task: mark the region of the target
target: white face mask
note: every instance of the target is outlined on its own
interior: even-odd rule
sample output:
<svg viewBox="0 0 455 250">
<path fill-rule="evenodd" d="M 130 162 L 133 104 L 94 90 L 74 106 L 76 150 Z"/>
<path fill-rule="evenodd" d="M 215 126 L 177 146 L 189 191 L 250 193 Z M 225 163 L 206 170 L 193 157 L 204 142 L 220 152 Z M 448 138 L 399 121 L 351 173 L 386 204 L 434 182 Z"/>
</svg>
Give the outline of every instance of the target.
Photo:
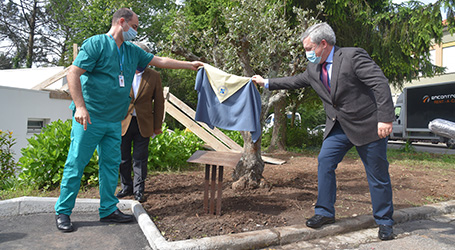
<svg viewBox="0 0 455 250">
<path fill-rule="evenodd" d="M 123 35 L 124 41 L 128 41 L 132 40 L 136 37 L 137 33 L 137 31 L 132 28 L 126 23 L 126 24 L 129 28 L 127 32 L 123 31 Z"/>
</svg>

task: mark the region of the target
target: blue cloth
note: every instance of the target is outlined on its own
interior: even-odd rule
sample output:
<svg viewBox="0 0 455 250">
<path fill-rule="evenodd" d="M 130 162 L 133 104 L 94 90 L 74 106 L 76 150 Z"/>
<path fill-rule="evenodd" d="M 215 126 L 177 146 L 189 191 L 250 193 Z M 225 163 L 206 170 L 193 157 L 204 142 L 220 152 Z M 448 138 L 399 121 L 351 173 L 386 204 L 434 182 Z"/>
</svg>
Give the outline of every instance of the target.
<svg viewBox="0 0 455 250">
<path fill-rule="evenodd" d="M 373 210 L 373 215 L 377 224 L 393 225 L 394 221 L 392 217 L 393 214 L 392 191 L 390 176 L 388 172 L 389 166 L 387 159 L 387 138 L 383 138 L 361 146 L 356 146 L 357 151 L 365 167 L 369 187 Z M 336 122 L 334 128 L 323 142 L 318 159 L 318 197 L 315 209 L 315 214 L 331 217 L 335 217 L 336 187 L 336 176 L 335 171 L 339 163 L 347 152 L 355 145 L 349 140 L 338 122 Z"/>
<path fill-rule="evenodd" d="M 251 131 L 253 143 L 260 139 L 261 133 L 260 117 L 261 111 L 261 100 L 260 95 L 254 84 L 251 80 L 234 94 L 222 103 L 221 104 L 211 86 L 204 69 L 200 68 L 197 74 L 195 88 L 198 92 L 198 102 L 196 112 L 195 120 L 206 123 L 211 128 L 216 127 L 229 130 L 244 131 Z"/>
</svg>

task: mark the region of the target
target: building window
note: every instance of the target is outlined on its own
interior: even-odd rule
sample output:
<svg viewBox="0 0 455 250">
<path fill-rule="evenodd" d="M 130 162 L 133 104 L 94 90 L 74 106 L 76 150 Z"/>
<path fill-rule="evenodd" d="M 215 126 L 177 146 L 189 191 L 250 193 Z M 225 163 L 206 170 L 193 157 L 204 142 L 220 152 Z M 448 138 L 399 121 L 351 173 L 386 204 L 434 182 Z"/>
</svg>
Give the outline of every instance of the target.
<svg viewBox="0 0 455 250">
<path fill-rule="evenodd" d="M 29 118 L 27 122 L 27 133 L 40 133 L 43 127 L 49 123 L 49 119 L 41 119 Z"/>
</svg>

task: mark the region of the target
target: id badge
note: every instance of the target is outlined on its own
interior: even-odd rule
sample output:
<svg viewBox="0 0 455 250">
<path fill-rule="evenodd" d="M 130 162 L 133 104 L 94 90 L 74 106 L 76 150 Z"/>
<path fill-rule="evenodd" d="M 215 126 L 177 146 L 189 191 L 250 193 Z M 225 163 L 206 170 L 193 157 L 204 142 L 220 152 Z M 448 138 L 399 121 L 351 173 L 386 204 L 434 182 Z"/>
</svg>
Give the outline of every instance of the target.
<svg viewBox="0 0 455 250">
<path fill-rule="evenodd" d="M 119 86 L 121 87 L 125 87 L 124 78 L 124 76 L 122 75 L 117 76 L 119 77 Z"/>
</svg>

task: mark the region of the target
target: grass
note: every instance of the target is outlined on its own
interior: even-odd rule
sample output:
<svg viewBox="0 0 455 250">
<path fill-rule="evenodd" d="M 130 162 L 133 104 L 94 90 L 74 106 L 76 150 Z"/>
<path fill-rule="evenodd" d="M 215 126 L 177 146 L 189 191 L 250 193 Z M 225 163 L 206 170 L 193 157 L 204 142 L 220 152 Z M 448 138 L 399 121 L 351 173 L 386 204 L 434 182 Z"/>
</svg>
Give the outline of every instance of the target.
<svg viewBox="0 0 455 250">
<path fill-rule="evenodd" d="M 455 155 L 442 154 L 438 154 L 423 152 L 418 152 L 414 150 L 404 149 L 388 149 L 387 154 L 388 160 L 390 164 L 404 165 L 412 167 L 414 166 L 436 168 L 444 170 L 445 169 L 455 169 Z M 354 146 L 347 153 L 345 157 L 349 159 L 360 159 L 360 158 Z M 320 149 L 304 150 L 303 153 L 307 155 L 316 157 Z"/>
<path fill-rule="evenodd" d="M 455 169 L 455 155 L 440 154 L 436 154 L 423 152 L 405 152 L 402 150 L 392 149 L 388 149 L 388 159 L 391 164 L 397 164 L 409 166 L 417 166 L 421 167 L 422 166 L 432 168 L 436 168 L 444 170 L 445 169 Z"/>
</svg>

